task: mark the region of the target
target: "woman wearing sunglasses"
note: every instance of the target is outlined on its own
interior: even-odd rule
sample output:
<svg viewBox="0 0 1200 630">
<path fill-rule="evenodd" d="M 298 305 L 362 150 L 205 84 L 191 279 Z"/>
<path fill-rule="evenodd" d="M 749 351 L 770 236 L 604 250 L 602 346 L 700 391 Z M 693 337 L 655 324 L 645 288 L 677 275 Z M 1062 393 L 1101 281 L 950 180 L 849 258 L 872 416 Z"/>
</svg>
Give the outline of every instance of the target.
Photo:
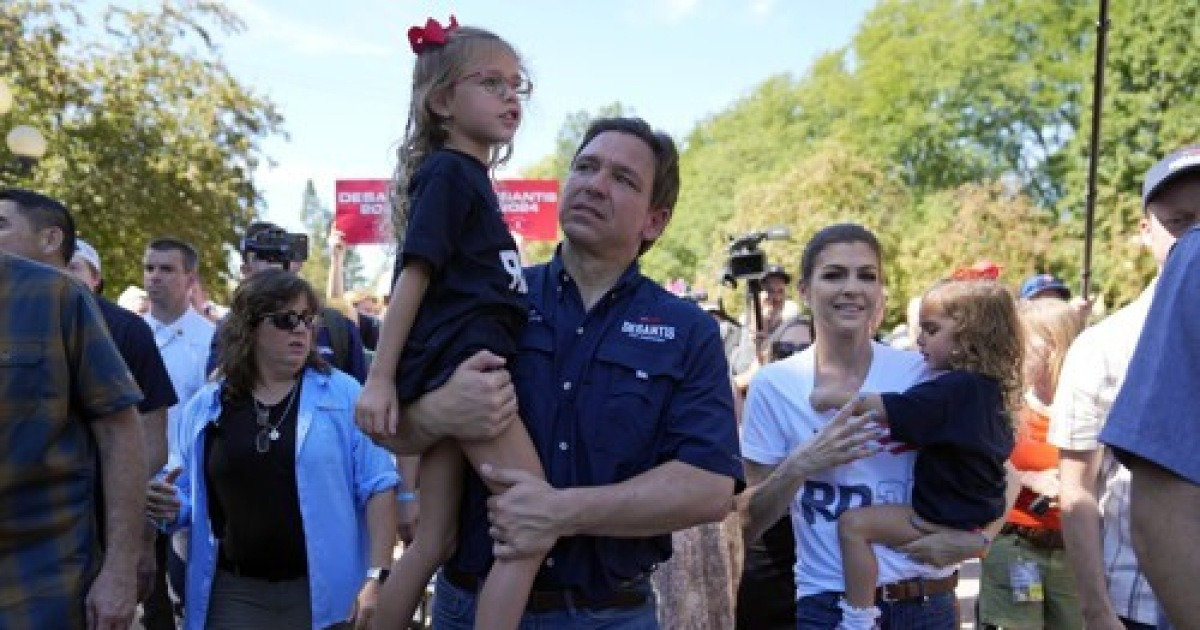
<svg viewBox="0 0 1200 630">
<path fill-rule="evenodd" d="M 796 559 L 792 526 L 787 513 L 756 539 L 745 544 L 741 579 L 738 585 L 736 609 L 736 630 L 792 630 L 796 627 L 793 570 Z M 814 337 L 812 320 L 806 316 L 799 316 L 782 322 L 768 340 L 768 358 L 770 362 L 780 361 L 806 349 L 812 344 Z"/>
<path fill-rule="evenodd" d="M 309 284 L 291 272 L 271 270 L 254 275 L 239 287 L 220 333 L 221 358 L 216 379 L 199 391 L 186 408 L 181 429 L 182 468 L 150 484 L 147 512 L 166 529 L 190 528 L 184 620 L 187 629 L 276 628 L 296 629 L 342 627 L 351 619 L 365 624 L 382 576 L 367 569 L 389 567 L 396 530 L 396 474 L 392 458 L 357 429 L 352 412 L 361 386 L 351 377 L 330 367 L 315 350 L 313 333 L 321 302 Z"/>
</svg>

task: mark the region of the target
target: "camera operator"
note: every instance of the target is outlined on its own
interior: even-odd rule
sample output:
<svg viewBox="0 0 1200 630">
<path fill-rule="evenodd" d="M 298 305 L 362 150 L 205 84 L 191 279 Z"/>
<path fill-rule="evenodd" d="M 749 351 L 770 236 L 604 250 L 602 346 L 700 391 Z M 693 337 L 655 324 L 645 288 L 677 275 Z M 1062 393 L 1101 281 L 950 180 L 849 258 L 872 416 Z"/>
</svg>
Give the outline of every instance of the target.
<svg viewBox="0 0 1200 630">
<path fill-rule="evenodd" d="M 787 297 L 793 277 L 778 265 L 769 265 L 762 278 L 762 320 L 761 331 L 756 326 L 755 318 L 749 312 L 744 315 L 745 324 L 742 341 L 735 353 L 732 364 L 739 388 L 743 390 L 754 370 L 763 363 L 768 351 L 769 340 L 780 327 L 782 323 L 799 315 L 799 305 Z"/>
<path fill-rule="evenodd" d="M 269 222 L 255 222 L 248 227 L 240 247 L 243 260 L 240 272 L 245 280 L 266 269 L 284 269 L 295 273 L 299 271 L 308 255 L 307 236 L 302 234 L 291 234 L 279 226 Z M 316 344 L 318 351 L 325 360 L 338 369 L 349 374 L 361 383 L 366 379 L 367 367 L 361 337 L 357 326 L 337 310 L 326 307 L 321 310 L 320 324 L 317 329 Z M 214 339 L 208 360 L 207 372 L 211 373 L 218 361 L 217 334 Z"/>
</svg>

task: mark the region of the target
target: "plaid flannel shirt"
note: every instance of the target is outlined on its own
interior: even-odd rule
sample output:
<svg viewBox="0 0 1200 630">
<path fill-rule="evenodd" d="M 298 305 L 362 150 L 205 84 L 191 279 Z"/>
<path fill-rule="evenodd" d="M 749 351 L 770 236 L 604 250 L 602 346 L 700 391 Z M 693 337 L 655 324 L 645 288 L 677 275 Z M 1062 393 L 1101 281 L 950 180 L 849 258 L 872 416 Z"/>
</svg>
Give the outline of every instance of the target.
<svg viewBox="0 0 1200 630">
<path fill-rule="evenodd" d="M 108 334 L 95 303 L 81 285 L 49 267 L 0 253 L 0 552 L 0 627 L 10 630 L 83 627 L 83 599 L 98 566 L 100 547 L 97 537 L 95 490 L 99 482 L 98 451 L 88 423 L 136 404 L 142 397 Z"/>
</svg>

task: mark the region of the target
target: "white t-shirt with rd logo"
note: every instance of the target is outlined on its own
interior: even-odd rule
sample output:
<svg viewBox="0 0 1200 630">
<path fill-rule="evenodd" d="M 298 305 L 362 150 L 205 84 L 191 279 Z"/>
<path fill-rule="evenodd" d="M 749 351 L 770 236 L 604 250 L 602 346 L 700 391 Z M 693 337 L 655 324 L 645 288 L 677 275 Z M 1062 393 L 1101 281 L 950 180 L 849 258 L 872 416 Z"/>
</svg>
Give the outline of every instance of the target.
<svg viewBox="0 0 1200 630">
<path fill-rule="evenodd" d="M 907 504 L 910 500 L 916 451 L 911 449 L 896 453 L 887 451 L 811 476 L 800 489 L 789 508 L 796 539 L 797 563 L 794 571 L 798 597 L 845 590 L 836 519 L 848 509 L 875 504 Z M 752 462 L 771 466 L 779 464 L 792 450 L 807 442 L 835 415 L 834 411 L 819 413 L 808 402 L 813 388 L 814 354 L 810 349 L 789 358 L 763 367 L 752 380 L 745 409 L 742 442 L 743 457 Z M 921 355 L 875 343 L 872 364 L 861 391 L 868 392 L 901 392 L 930 376 Z M 920 564 L 888 548 L 876 545 L 880 585 L 916 577 L 935 578 L 950 575 L 956 567 L 942 569 Z"/>
</svg>

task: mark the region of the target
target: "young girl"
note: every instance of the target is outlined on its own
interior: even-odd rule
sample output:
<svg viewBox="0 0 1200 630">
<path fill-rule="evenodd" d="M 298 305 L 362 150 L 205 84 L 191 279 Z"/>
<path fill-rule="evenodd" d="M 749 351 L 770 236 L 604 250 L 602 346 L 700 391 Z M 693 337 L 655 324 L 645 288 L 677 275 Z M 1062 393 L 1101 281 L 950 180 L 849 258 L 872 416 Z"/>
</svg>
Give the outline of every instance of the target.
<svg viewBox="0 0 1200 630">
<path fill-rule="evenodd" d="M 504 224 L 488 171 L 507 158 L 531 87 L 514 47 L 488 31 L 458 26 L 453 16 L 447 28 L 430 19 L 425 28 L 414 27 L 409 34 L 416 57 L 409 119 L 397 167 L 394 224 L 405 229 L 391 303 L 384 320 L 376 356 L 357 407 L 358 423 L 369 433 L 395 434 L 399 407 L 442 385 L 460 363 L 482 349 L 510 359 L 516 352 L 516 336 L 529 315 L 523 297 L 526 287 L 516 245 Z M 477 467 L 483 464 L 523 469 L 544 478 L 536 451 L 521 422 L 516 422 L 490 442 L 456 443 L 444 440 L 422 456 L 419 478 L 419 519 L 414 541 L 395 564 L 379 598 L 376 628 L 406 628 L 433 573 L 452 553 L 462 482 L 461 452 Z M 542 558 L 537 556 L 509 561 L 497 559 L 481 590 L 476 628 L 516 629 Z"/>
<path fill-rule="evenodd" d="M 871 544 L 901 546 L 940 526 L 975 531 L 1004 515 L 1006 486 L 1005 464 L 1015 444 L 1009 412 L 1021 405 L 1022 330 L 1011 293 L 992 280 L 949 280 L 933 286 L 921 300 L 918 345 L 930 369 L 942 374 L 899 394 L 876 394 L 815 390 L 810 401 L 817 410 L 840 407 L 854 400 L 859 413 L 871 413 L 888 425 L 892 439 L 922 448 L 915 463 L 912 505 L 879 505 L 846 511 L 837 522 L 846 584 L 841 629 L 873 628 L 880 611 L 875 607 L 878 566 Z"/>
</svg>

